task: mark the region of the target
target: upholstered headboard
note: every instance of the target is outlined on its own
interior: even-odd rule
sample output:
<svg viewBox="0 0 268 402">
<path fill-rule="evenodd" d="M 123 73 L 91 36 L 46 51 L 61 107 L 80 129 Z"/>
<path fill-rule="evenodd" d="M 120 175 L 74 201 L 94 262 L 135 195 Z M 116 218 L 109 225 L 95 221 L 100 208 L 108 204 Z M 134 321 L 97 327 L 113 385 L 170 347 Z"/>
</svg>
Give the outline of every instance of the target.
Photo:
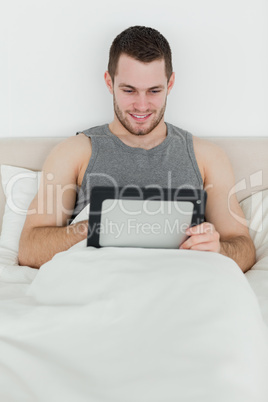
<svg viewBox="0 0 268 402">
<path fill-rule="evenodd" d="M 268 188 L 268 137 L 262 137 L 256 138 L 252 137 L 242 138 L 240 137 L 232 138 L 211 137 L 207 139 L 222 147 L 228 155 L 233 166 L 237 187 L 237 197 L 239 202 L 255 192 Z M 0 139 L 0 165 L 4 164 L 27 168 L 33 170 L 41 170 L 46 157 L 52 148 L 65 138 L 52 138 L 13 138 L 12 139 L 4 138 Z M 1 183 L 0 181 L 0 230 L 1 228 L 3 212 L 4 212 L 5 199 Z"/>
</svg>

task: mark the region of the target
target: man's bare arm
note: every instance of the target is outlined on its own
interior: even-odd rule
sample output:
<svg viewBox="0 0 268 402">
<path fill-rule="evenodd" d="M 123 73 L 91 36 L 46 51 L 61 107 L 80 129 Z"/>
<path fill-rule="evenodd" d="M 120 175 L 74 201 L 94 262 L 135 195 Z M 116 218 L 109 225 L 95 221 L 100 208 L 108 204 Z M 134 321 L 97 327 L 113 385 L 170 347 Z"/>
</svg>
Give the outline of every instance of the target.
<svg viewBox="0 0 268 402">
<path fill-rule="evenodd" d="M 27 234 L 26 230 L 20 240 L 19 263 L 21 265 L 26 265 L 35 268 L 40 268 L 40 266 L 51 259 L 56 254 L 66 250 L 87 237 L 87 229 L 88 225 L 86 220 L 69 226 L 61 227 L 32 227 Z"/>
<path fill-rule="evenodd" d="M 232 236 L 228 239 L 224 240 L 220 240 L 220 234 L 216 230 L 213 224 L 206 222 L 203 224 L 190 228 L 185 233 L 191 237 L 182 244 L 181 249 L 189 249 L 203 251 L 210 251 L 219 253 L 233 259 L 240 267 L 244 273 L 254 265 L 256 256 L 254 244 L 249 236 L 245 235 Z"/>
<path fill-rule="evenodd" d="M 244 236 L 238 236 L 228 240 L 220 242 L 221 248 L 220 253 L 229 257 L 233 259 L 241 268 L 244 273 L 253 266 L 256 261 L 256 252 L 255 247 L 251 238 Z M 240 251 L 243 250 L 243 252 Z"/>
<path fill-rule="evenodd" d="M 218 252 L 231 258 L 238 264 L 244 273 L 251 268 L 255 262 L 255 248 L 249 233 L 245 218 L 242 210 L 233 191 L 235 180 L 231 164 L 224 151 L 215 145 L 199 139 L 195 139 L 195 150 L 199 161 L 204 168 L 204 186 L 207 191 L 206 222 L 190 229 L 186 232 L 190 237 L 185 241 L 181 247 L 183 249 L 189 249 Z"/>
<path fill-rule="evenodd" d="M 89 161 L 91 149 L 89 139 L 82 134 L 81 135 L 67 139 L 55 147 L 49 155 L 43 166 L 42 175 L 39 189 L 30 206 L 28 212 L 20 240 L 19 249 L 19 264 L 38 268 L 44 263 L 51 259 L 57 253 L 66 250 L 73 245 L 86 238 L 87 234 L 87 221 L 81 222 L 71 226 L 67 225 L 73 211 L 76 199 L 78 179 L 82 169 L 82 161 Z"/>
</svg>

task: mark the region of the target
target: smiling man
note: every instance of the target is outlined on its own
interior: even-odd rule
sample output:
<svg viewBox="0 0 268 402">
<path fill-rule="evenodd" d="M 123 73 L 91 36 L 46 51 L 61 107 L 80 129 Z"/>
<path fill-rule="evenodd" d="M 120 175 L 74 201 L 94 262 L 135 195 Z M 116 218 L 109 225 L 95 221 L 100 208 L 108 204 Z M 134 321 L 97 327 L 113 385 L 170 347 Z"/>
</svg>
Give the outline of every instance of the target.
<svg viewBox="0 0 268 402">
<path fill-rule="evenodd" d="M 108 89 L 113 95 L 115 118 L 109 127 L 113 131 L 118 132 L 119 125 L 124 134 L 130 133 L 133 134 L 130 138 L 137 140 L 134 136 L 149 135 L 147 139 L 150 137 L 156 138 L 157 134 L 163 137 L 165 131 L 164 115 L 166 107 L 166 99 L 174 83 L 175 77 L 173 72 L 167 82 L 166 78 L 164 59 L 152 61 L 151 63 L 141 63 L 126 54 L 122 54 L 118 61 L 117 71 L 120 71 L 120 75 L 115 75 L 112 80 L 109 72 L 105 72 L 105 79 Z M 142 76 L 142 80 L 138 79 Z"/>
<path fill-rule="evenodd" d="M 166 99 L 174 83 L 174 72 L 167 83 L 164 60 L 156 60 L 149 63 L 140 63 L 128 55 L 122 54 L 118 62 L 118 70 L 121 73 L 114 76 L 114 81 L 108 71 L 105 74 L 105 78 L 106 84 L 109 90 L 113 95 L 115 119 L 110 125 L 110 130 L 127 144 L 134 147 L 139 146 L 148 149 L 157 145 L 165 139 L 166 135 L 166 126 L 164 122 L 164 114 L 166 106 Z M 142 76 L 142 80 L 138 79 Z"/>
<path fill-rule="evenodd" d="M 71 217 L 75 216 L 88 204 L 91 190 L 95 185 L 130 186 L 143 187 L 147 186 L 185 188 L 205 188 L 208 196 L 205 214 L 206 222 L 188 230 L 189 238 L 181 245 L 183 249 L 208 251 L 220 253 L 234 259 L 244 273 L 255 263 L 255 249 L 246 226 L 233 217 L 245 218 L 235 195 L 228 196 L 234 185 L 234 177 L 231 165 L 223 150 L 209 142 L 193 136 L 188 132 L 164 121 L 164 116 L 168 96 L 174 85 L 175 77 L 172 67 L 171 51 L 167 40 L 155 29 L 135 25 L 125 30 L 115 38 L 110 49 L 108 68 L 104 76 L 107 87 L 113 97 L 114 109 L 114 118 L 111 123 L 87 129 L 64 141 L 54 148 L 45 162 L 39 191 L 29 207 L 32 213 L 27 216 L 20 241 L 19 256 L 20 264 L 38 268 L 57 253 L 67 249 L 87 237 L 87 221 L 68 226 Z"/>
</svg>

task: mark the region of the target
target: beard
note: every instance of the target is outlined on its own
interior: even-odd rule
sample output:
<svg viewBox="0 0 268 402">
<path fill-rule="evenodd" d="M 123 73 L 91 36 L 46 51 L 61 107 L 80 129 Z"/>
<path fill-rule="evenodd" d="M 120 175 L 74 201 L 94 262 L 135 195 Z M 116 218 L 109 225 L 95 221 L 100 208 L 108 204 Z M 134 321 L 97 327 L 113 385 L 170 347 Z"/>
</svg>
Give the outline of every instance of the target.
<svg viewBox="0 0 268 402">
<path fill-rule="evenodd" d="M 149 134 L 151 132 L 156 128 L 162 119 L 164 115 L 166 107 L 167 98 L 166 96 L 165 102 L 163 106 L 160 110 L 155 116 L 152 120 L 150 124 L 147 128 L 142 128 L 134 125 L 135 123 L 131 124 L 131 123 L 120 109 L 118 105 L 114 94 L 113 93 L 113 98 L 114 110 L 115 114 L 120 122 L 124 128 L 132 134 L 138 136 Z M 145 113 L 151 113 L 154 115 L 157 111 L 148 111 Z M 128 115 L 131 111 L 125 113 Z"/>
</svg>

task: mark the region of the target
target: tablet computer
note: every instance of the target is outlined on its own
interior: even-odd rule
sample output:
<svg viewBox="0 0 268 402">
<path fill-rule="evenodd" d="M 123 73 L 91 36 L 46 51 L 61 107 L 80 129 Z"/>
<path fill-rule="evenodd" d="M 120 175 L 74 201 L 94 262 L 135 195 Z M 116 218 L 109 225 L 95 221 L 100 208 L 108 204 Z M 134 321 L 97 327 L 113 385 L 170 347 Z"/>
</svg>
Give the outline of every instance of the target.
<svg viewBox="0 0 268 402">
<path fill-rule="evenodd" d="M 200 224 L 204 221 L 205 208 L 207 195 L 205 190 L 197 189 L 185 189 L 148 187 L 144 188 L 131 186 L 125 187 L 115 187 L 97 186 L 91 189 L 89 219 L 87 241 L 87 246 L 102 247 L 128 247 L 163 248 L 178 248 L 189 237 L 184 233 L 188 227 Z"/>
</svg>

